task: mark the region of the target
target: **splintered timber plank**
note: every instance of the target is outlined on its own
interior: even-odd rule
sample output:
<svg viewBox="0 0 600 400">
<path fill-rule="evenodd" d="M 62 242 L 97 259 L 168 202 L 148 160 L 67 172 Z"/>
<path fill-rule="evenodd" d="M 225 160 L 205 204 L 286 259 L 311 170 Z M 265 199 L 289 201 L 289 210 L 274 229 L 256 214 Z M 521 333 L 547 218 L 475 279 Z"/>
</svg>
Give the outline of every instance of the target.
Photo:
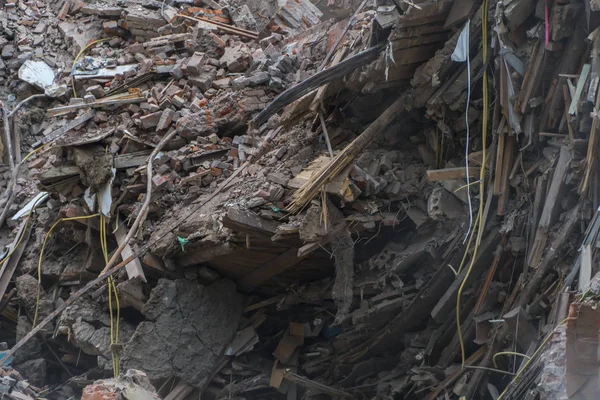
<svg viewBox="0 0 600 400">
<path fill-rule="evenodd" d="M 576 115 L 579 107 L 579 101 L 581 97 L 585 83 L 586 83 L 590 70 L 590 64 L 584 64 L 579 78 L 577 84 L 575 95 L 572 99 L 568 111 L 568 113 L 572 115 Z"/>
<path fill-rule="evenodd" d="M 435 53 L 435 51 L 444 46 L 442 41 L 441 43 L 425 44 L 420 46 L 402 49 L 397 49 L 393 51 L 393 55 L 396 65 L 406 65 L 424 61 L 429 60 Z"/>
<path fill-rule="evenodd" d="M 570 162 L 571 157 L 569 148 L 565 146 L 561 147 L 559 156 L 546 198 L 536 233 L 533 249 L 530 254 L 529 266 L 534 268 L 538 265 L 546 245 L 549 230 L 558 218 L 560 210 L 560 202 L 566 186 L 565 179 Z"/>
<path fill-rule="evenodd" d="M 28 227 L 28 220 L 23 220 L 18 230 L 14 240 L 10 248 L 13 253 L 3 264 L 0 270 L 0 300 L 2 299 L 11 280 L 22 255 L 26 247 L 30 237 L 31 231 Z"/>
<path fill-rule="evenodd" d="M 576 207 L 568 212 L 564 222 L 556 234 L 554 239 L 548 249 L 544 254 L 543 258 L 533 275 L 525 287 L 520 298 L 519 302 L 522 307 L 526 308 L 531 300 L 537 293 L 543 279 L 553 265 L 556 257 L 563 251 L 562 247 L 565 245 L 573 229 L 577 224 L 580 218 L 580 214 L 582 206 L 582 201 Z"/>
<path fill-rule="evenodd" d="M 128 277 L 130 280 L 135 278 L 139 276 L 144 282 L 147 282 L 140 260 L 136 257 L 134 257 L 133 260 L 126 265 L 126 269 Z M 118 244 L 121 245 L 124 243 L 127 233 L 125 226 L 122 222 L 114 233 Z M 124 261 L 129 257 L 134 255 L 132 248 L 127 244 L 122 252 L 122 257 Z"/>
<path fill-rule="evenodd" d="M 465 179 L 467 175 L 466 167 L 454 167 L 452 168 L 447 168 L 434 170 L 430 170 L 426 171 L 427 177 L 429 181 L 434 182 L 439 181 L 461 179 Z M 480 169 L 475 167 L 469 167 L 469 177 L 472 178 L 478 177 L 480 173 Z"/>
<path fill-rule="evenodd" d="M 271 238 L 276 233 L 277 228 L 280 224 L 276 221 L 264 218 L 253 212 L 236 208 L 230 208 L 223 220 L 223 224 L 224 226 L 233 230 L 249 234 Z"/>
<path fill-rule="evenodd" d="M 514 135 L 509 135 L 505 143 L 505 147 L 503 157 L 502 176 L 502 180 L 500 188 L 500 196 L 498 200 L 497 215 L 505 215 L 509 201 L 510 187 L 509 183 L 510 175 L 510 171 L 513 166 L 515 156 L 516 138 Z"/>
<path fill-rule="evenodd" d="M 389 37 L 389 41 L 393 41 L 406 39 L 411 38 L 417 38 L 422 36 L 431 34 L 435 34 L 448 31 L 443 25 L 443 23 L 439 21 L 432 23 L 418 26 L 404 27 L 395 27 Z"/>
<path fill-rule="evenodd" d="M 542 80 L 544 73 L 544 62 L 545 51 L 543 48 L 542 41 L 540 40 L 533 51 L 528 68 L 523 81 L 518 103 L 520 106 L 518 110 L 521 114 L 525 114 L 529 109 L 529 101 L 535 92 Z"/>
<path fill-rule="evenodd" d="M 549 88 L 546 90 L 547 94 L 541 116 L 540 127 L 542 130 L 553 131 L 564 114 L 564 109 L 565 105 L 563 100 L 562 83 L 565 79 L 561 76 L 568 75 L 578 75 L 578 72 L 583 63 L 581 61 L 587 47 L 585 29 L 584 24 L 578 24 L 576 28 L 570 36 L 564 50 L 558 66 L 556 70 L 556 74 Z"/>
<path fill-rule="evenodd" d="M 506 133 L 503 128 L 502 130 L 498 132 L 497 153 L 495 167 L 495 174 L 494 179 L 493 193 L 496 197 L 501 194 L 502 179 L 503 169 L 502 167 L 503 165 L 505 146 Z"/>
</svg>

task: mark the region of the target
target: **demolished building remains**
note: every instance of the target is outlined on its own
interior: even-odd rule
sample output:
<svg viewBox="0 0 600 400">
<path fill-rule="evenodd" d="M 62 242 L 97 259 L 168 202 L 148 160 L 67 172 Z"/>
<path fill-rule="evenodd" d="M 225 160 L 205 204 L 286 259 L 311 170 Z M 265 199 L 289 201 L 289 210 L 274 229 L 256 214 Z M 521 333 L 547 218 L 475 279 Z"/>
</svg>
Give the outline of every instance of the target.
<svg viewBox="0 0 600 400">
<path fill-rule="evenodd" d="M 600 399 L 598 348 L 600 272 L 596 250 L 600 233 L 599 137 L 600 133 L 600 4 L 585 0 L 326 0 L 5 0 L 0 8 L 0 93 L 2 122 L 0 147 L 0 397 L 12 399 L 323 399 Z"/>
</svg>

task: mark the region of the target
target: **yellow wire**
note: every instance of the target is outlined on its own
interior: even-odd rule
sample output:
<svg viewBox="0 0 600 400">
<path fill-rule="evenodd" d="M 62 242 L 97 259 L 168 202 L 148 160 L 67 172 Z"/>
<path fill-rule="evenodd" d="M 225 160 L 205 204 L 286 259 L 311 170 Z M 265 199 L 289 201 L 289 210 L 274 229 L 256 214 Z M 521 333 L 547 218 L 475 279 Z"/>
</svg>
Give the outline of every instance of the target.
<svg viewBox="0 0 600 400">
<path fill-rule="evenodd" d="M 76 56 L 72 65 L 72 71 L 75 66 L 76 63 L 83 53 L 88 49 L 94 45 L 98 43 L 110 40 L 112 38 L 105 38 L 103 39 L 99 39 L 92 42 L 85 46 Z M 73 92 L 74 97 L 77 97 L 77 95 L 75 87 L 75 81 L 74 76 L 71 76 L 71 77 Z"/>
<path fill-rule="evenodd" d="M 31 156 L 44 148 L 45 144 L 44 144 L 36 149 L 35 149 L 30 152 L 23 158 L 22 162 L 24 162 Z"/>
<path fill-rule="evenodd" d="M 456 193 L 461 190 L 471 186 L 479 183 L 479 181 L 473 181 L 475 182 L 471 182 L 468 184 L 463 185 L 454 190 L 454 193 Z"/>
<path fill-rule="evenodd" d="M 509 351 L 502 351 L 504 352 L 499 352 L 495 354 L 494 353 L 493 360 L 494 367 L 498 369 L 498 366 L 496 362 L 496 357 L 502 355 L 513 355 L 521 357 L 528 359 L 530 359 L 530 357 L 528 355 L 521 353 Z"/>
<path fill-rule="evenodd" d="M 119 360 L 118 353 L 114 346 L 119 343 L 120 315 L 120 307 L 117 289 L 114 280 L 111 275 L 107 281 L 110 321 L 111 352 L 113 367 L 113 371 L 115 378 L 119 376 Z M 107 243 L 107 230 L 106 217 L 101 214 L 100 217 L 101 222 L 100 225 L 100 238 L 103 255 L 106 263 L 109 261 Z M 113 292 L 115 297 L 116 311 L 117 312 L 116 319 L 116 324 L 114 317 L 112 303 L 112 298 Z M 99 209 L 100 207 L 100 199 L 99 201 Z"/>
<path fill-rule="evenodd" d="M 546 345 L 550 339 L 557 330 L 560 327 L 570 319 L 567 317 L 556 326 L 546 337 L 538 348 L 534 353 L 527 361 L 525 364 L 518 372 L 500 395 L 496 400 L 501 400 L 505 396 L 509 389 L 512 383 L 516 381 L 533 361 L 539 353 Z"/>
<path fill-rule="evenodd" d="M 45 235 L 38 262 L 37 273 L 38 271 L 38 290 L 36 302 L 35 315 L 34 313 L 33 327 L 35 327 L 37 320 L 39 308 L 39 304 L 41 292 L 41 267 L 45 248 L 49 237 L 58 224 L 64 221 L 83 220 L 93 218 L 98 216 L 100 214 L 95 214 L 91 215 L 74 217 L 62 218 L 55 222 L 53 225 Z"/>
<path fill-rule="evenodd" d="M 479 227 L 475 247 L 469 268 L 460 286 L 457 294 L 456 311 L 457 332 L 461 348 L 461 365 L 464 369 L 466 358 L 464 341 L 462 335 L 460 317 L 460 301 L 464 287 L 469 277 L 476 259 L 483 234 L 484 227 L 483 224 L 483 213 L 485 189 L 485 174 L 487 139 L 487 132 L 489 105 L 488 101 L 487 68 L 487 22 L 488 0 L 483 0 L 482 5 L 482 22 L 483 64 L 484 68 L 483 77 L 483 102 L 482 125 L 482 163 L 480 171 L 480 189 L 478 219 L 478 223 Z"/>
<path fill-rule="evenodd" d="M 478 213 L 474 224 L 474 228 L 471 232 L 468 243 L 463 256 L 461 263 L 457 272 L 457 276 L 461 272 L 466 260 L 472 241 L 473 238 L 480 218 L 480 214 Z"/>
</svg>

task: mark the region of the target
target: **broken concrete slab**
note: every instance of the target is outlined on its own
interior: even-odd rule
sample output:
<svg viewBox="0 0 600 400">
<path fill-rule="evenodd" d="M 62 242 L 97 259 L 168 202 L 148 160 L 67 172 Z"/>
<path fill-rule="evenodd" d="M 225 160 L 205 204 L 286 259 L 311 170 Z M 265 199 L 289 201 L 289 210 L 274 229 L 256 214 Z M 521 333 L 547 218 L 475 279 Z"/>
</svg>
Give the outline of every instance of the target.
<svg viewBox="0 0 600 400">
<path fill-rule="evenodd" d="M 152 290 L 149 300 L 144 306 L 143 313 L 147 319 L 138 326 L 131 340 L 126 344 L 122 357 L 122 363 L 126 368 L 143 369 L 151 379 L 164 379 L 174 376 L 196 387 L 204 386 L 219 356 L 232 339 L 237 329 L 237 324 L 243 310 L 243 296 L 236 292 L 235 284 L 227 280 L 220 280 L 209 286 L 202 286 L 196 282 L 183 279 L 173 281 L 160 278 L 158 285 Z"/>
</svg>

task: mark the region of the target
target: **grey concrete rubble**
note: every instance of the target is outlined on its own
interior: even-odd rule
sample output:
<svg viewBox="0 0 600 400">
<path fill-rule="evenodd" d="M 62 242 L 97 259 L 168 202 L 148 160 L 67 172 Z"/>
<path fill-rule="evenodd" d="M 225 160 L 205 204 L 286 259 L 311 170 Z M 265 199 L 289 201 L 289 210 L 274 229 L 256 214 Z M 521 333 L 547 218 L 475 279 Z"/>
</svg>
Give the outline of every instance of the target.
<svg viewBox="0 0 600 400">
<path fill-rule="evenodd" d="M 598 348 L 600 281 L 597 246 L 600 229 L 598 173 L 600 52 L 600 5 L 591 3 L 494 0 L 487 2 L 434 1 L 292 0 L 59 0 L 7 0 L 0 5 L 0 377 L 0 398 L 21 400 L 246 399 L 500 399 L 598 398 Z"/>
<path fill-rule="evenodd" d="M 142 311 L 147 320 L 141 323 L 131 339 L 125 347 L 122 359 L 123 364 L 126 368 L 143 369 L 151 379 L 162 379 L 175 376 L 198 387 L 204 386 L 222 351 L 232 338 L 243 310 L 243 297 L 235 291 L 235 286 L 232 282 L 223 280 L 216 282 L 209 286 L 204 286 L 190 280 L 179 280 L 171 281 L 162 279 L 152 291 L 150 296 Z"/>
</svg>

